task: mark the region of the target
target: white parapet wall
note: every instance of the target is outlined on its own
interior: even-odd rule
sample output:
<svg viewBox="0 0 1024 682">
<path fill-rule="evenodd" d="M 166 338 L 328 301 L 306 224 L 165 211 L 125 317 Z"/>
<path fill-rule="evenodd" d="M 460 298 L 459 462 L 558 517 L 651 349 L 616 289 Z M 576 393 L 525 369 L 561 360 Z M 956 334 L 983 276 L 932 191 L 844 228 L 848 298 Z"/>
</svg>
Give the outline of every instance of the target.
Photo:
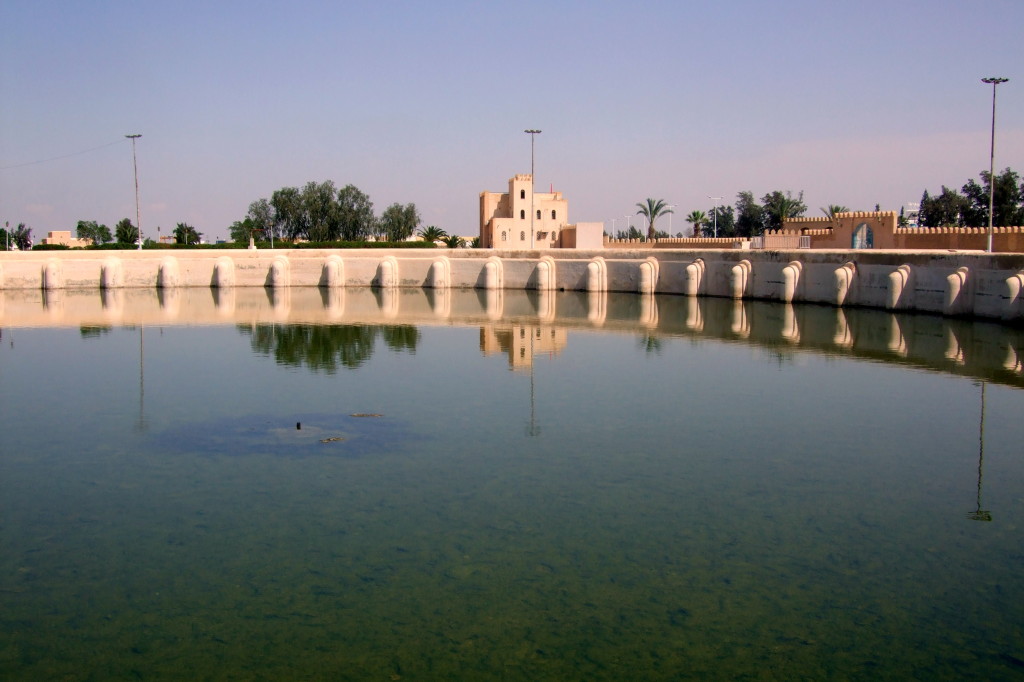
<svg viewBox="0 0 1024 682">
<path fill-rule="evenodd" d="M 479 249 L 357 249 L 187 250 L 165 250 L 0 252 L 0 289 L 91 289 L 209 287 L 334 287 L 526 289 L 655 293 L 785 301 L 904 310 L 1024 322 L 1024 254 L 990 254 L 977 252 L 843 250 L 781 250 L 777 251 L 721 250 L 552 250 L 516 252 Z"/>
</svg>

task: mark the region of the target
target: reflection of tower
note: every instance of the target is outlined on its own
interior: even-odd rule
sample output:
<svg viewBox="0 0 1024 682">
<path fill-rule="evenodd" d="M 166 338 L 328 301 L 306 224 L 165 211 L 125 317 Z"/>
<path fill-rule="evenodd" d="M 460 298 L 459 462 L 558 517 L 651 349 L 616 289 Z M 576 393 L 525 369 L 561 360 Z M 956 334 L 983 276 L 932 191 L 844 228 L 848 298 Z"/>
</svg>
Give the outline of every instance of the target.
<svg viewBox="0 0 1024 682">
<path fill-rule="evenodd" d="M 510 369 L 517 370 L 532 367 L 534 358 L 537 354 L 556 355 L 567 344 L 567 329 L 550 326 L 538 326 L 526 324 L 512 324 L 510 325 L 489 325 L 480 327 L 480 349 L 484 354 L 503 353 L 507 355 Z"/>
<path fill-rule="evenodd" d="M 984 436 L 985 396 L 986 382 L 981 381 L 981 408 L 979 424 L 979 454 L 976 510 L 967 513 L 967 518 L 971 520 L 982 521 L 992 521 L 992 517 L 991 512 L 982 509 L 982 476 L 983 470 Z"/>
<path fill-rule="evenodd" d="M 536 424 L 535 409 L 535 385 L 534 378 L 535 366 L 533 362 L 530 363 L 530 422 L 526 429 L 527 436 L 535 437 L 540 434 L 540 427 Z M 531 335 L 530 346 L 531 344 L 531 358 L 533 353 L 533 335 Z"/>
</svg>

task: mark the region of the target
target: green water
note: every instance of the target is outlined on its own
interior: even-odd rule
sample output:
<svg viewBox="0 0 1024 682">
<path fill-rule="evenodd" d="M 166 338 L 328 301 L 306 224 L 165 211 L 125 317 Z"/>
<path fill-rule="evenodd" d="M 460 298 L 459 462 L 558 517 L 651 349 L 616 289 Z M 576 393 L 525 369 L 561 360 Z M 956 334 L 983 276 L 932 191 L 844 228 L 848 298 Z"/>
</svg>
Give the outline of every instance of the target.
<svg viewBox="0 0 1024 682">
<path fill-rule="evenodd" d="M 851 354 L 686 334 L 622 323 L 607 329 L 560 326 L 556 320 L 458 324 L 160 326 L 100 329 L 3 327 L 0 356 L 0 678 L 7 680 L 639 680 L 718 679 L 789 680 L 1020 679 L 1024 674 L 1024 394 L 1014 373 L 968 377 L 960 365 Z M 555 330 L 565 341 L 512 371 L 517 348 L 480 350 L 489 324 L 510 338 Z"/>
</svg>

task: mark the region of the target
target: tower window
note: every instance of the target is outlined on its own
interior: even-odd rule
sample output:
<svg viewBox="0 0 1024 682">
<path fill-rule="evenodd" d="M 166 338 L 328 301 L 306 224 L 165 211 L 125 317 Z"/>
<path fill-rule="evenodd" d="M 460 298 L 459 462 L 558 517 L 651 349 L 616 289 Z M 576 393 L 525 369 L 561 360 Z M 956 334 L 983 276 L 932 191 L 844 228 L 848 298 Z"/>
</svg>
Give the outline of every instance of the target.
<svg viewBox="0 0 1024 682">
<path fill-rule="evenodd" d="M 551 212 L 551 218 L 552 220 L 556 219 L 556 212 L 557 211 L 553 210 Z"/>
<path fill-rule="evenodd" d="M 502 241 L 506 241 L 507 239 L 507 231 L 502 231 L 501 235 L 501 239 Z"/>
<path fill-rule="evenodd" d="M 521 231 L 520 235 L 520 239 L 521 241 L 525 241 L 525 231 Z"/>
<path fill-rule="evenodd" d="M 538 209 L 536 212 L 536 217 L 538 220 L 541 219 L 541 210 Z"/>
<path fill-rule="evenodd" d="M 520 213 L 520 217 L 521 219 L 525 219 L 525 210 L 521 210 Z"/>
<path fill-rule="evenodd" d="M 525 189 L 521 189 L 520 193 L 520 197 L 521 199 L 525 199 Z"/>
</svg>

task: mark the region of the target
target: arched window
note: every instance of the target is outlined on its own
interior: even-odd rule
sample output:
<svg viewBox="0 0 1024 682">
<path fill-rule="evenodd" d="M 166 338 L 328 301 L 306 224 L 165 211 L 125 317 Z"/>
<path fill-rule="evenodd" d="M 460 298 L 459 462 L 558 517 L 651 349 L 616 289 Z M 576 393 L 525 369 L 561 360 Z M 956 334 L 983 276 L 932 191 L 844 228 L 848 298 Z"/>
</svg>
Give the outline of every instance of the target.
<svg viewBox="0 0 1024 682">
<path fill-rule="evenodd" d="M 506 241 L 507 239 L 507 233 L 506 231 L 502 231 L 501 235 L 501 239 L 502 241 Z"/>
<path fill-rule="evenodd" d="M 525 219 L 525 210 L 521 210 L 520 213 L 520 217 L 521 219 Z"/>
<path fill-rule="evenodd" d="M 551 219 L 554 220 L 556 219 L 556 212 L 557 211 L 553 210 L 551 212 Z"/>
<path fill-rule="evenodd" d="M 525 189 L 521 189 L 520 193 L 520 197 L 521 199 L 525 199 Z"/>
<path fill-rule="evenodd" d="M 525 231 L 521 231 L 520 235 L 520 239 L 521 241 L 525 241 Z"/>
<path fill-rule="evenodd" d="M 538 220 L 541 219 L 541 210 L 538 209 L 536 212 L 536 217 Z"/>
</svg>

